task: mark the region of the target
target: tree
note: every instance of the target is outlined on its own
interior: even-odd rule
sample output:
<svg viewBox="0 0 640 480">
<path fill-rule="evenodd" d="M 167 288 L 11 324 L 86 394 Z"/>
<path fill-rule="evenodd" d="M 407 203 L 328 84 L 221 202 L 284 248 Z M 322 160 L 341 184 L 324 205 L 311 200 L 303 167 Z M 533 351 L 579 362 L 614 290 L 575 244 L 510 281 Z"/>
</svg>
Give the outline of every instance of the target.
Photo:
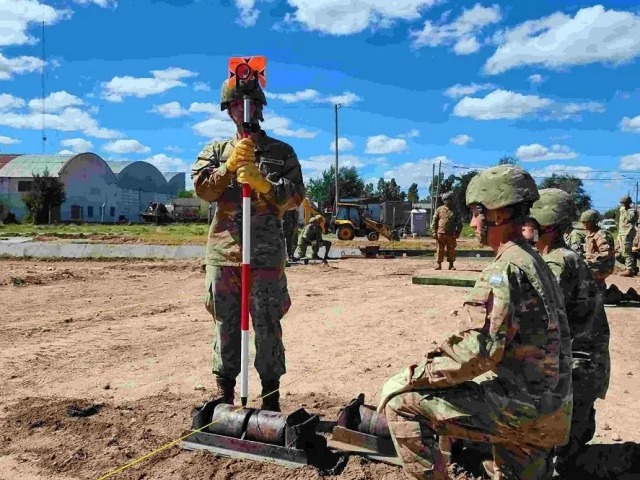
<svg viewBox="0 0 640 480">
<path fill-rule="evenodd" d="M 379 197 L 381 202 L 386 201 L 406 201 L 407 196 L 406 192 L 402 191 L 400 186 L 399 186 L 394 178 L 388 181 L 385 181 L 384 178 L 379 178 L 377 186 L 376 195 Z"/>
<path fill-rule="evenodd" d="M 365 188 L 363 194 L 366 197 L 373 197 L 375 194 L 374 185 L 371 183 L 367 184 L 366 183 Z"/>
<path fill-rule="evenodd" d="M 498 164 L 499 165 L 503 165 L 507 164 L 516 165 L 519 163 L 517 159 L 511 156 L 504 156 L 499 159 Z"/>
<path fill-rule="evenodd" d="M 554 174 L 549 177 L 543 179 L 538 186 L 539 189 L 550 188 L 557 188 L 563 190 L 571 195 L 579 211 L 582 212 L 591 208 L 592 202 L 590 195 L 584 190 L 582 180 L 574 176 L 566 174 Z"/>
<path fill-rule="evenodd" d="M 332 205 L 335 201 L 335 168 L 332 164 L 329 169 L 322 172 L 319 178 L 310 180 L 306 186 L 307 196 L 323 206 Z M 339 167 L 338 182 L 339 194 L 341 198 L 354 197 L 362 197 L 365 193 L 365 186 L 364 181 L 359 174 L 356 167 Z"/>
<path fill-rule="evenodd" d="M 195 192 L 192 190 L 179 190 L 177 194 L 177 198 L 195 198 Z"/>
<path fill-rule="evenodd" d="M 613 208 L 611 209 L 606 211 L 603 216 L 604 219 L 615 219 L 616 223 L 618 225 L 620 212 L 619 208 Z"/>
<path fill-rule="evenodd" d="M 479 172 L 475 170 L 471 170 L 457 177 L 452 189 L 452 207 L 462 215 L 464 221 L 468 223 L 471 219 L 471 213 L 466 204 L 466 192 L 468 185 L 473 177 Z"/>
<path fill-rule="evenodd" d="M 416 183 L 412 183 L 408 189 L 407 200 L 413 203 L 417 203 L 419 200 L 418 188 L 418 184 Z"/>
<path fill-rule="evenodd" d="M 432 192 L 434 197 L 435 197 L 437 193 L 441 195 L 452 190 L 453 186 L 456 181 L 457 177 L 452 174 L 445 178 L 444 173 L 440 172 L 439 177 L 437 175 L 432 181 L 430 185 L 430 192 Z M 440 188 L 438 192 L 438 181 L 440 184 Z"/>
<path fill-rule="evenodd" d="M 33 185 L 32 190 L 22 197 L 23 201 L 28 211 L 30 216 L 36 224 L 45 224 L 50 223 L 52 210 L 54 207 L 58 207 L 64 203 L 66 199 L 65 188 L 63 182 L 56 177 L 51 177 L 48 170 L 46 168 L 43 174 L 33 174 Z"/>
</svg>

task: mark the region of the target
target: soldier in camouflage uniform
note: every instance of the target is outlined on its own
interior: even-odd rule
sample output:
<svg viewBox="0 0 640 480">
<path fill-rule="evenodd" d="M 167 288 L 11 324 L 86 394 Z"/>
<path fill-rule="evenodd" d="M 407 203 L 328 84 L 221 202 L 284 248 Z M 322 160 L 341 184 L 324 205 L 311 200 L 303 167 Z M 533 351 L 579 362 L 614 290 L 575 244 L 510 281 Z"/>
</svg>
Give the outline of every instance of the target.
<svg viewBox="0 0 640 480">
<path fill-rule="evenodd" d="M 332 243 L 327 240 L 323 240 L 322 235 L 323 229 L 322 225 L 324 221 L 324 217 L 321 215 L 316 215 L 310 219 L 309 223 L 305 226 L 299 236 L 296 253 L 294 259 L 306 258 L 306 252 L 308 247 L 311 245 L 314 259 L 321 259 L 318 255 L 319 250 L 323 245 L 325 248 L 325 255 L 323 259 L 326 263 Z"/>
<path fill-rule="evenodd" d="M 542 258 L 522 236 L 522 227 L 530 207 L 539 197 L 535 181 L 526 171 L 513 165 L 501 165 L 484 170 L 473 178 L 467 188 L 466 201 L 475 211 L 474 225 L 480 242 L 491 247 L 496 254 L 495 260 L 483 271 L 464 303 L 461 329 L 428 353 L 423 359 L 392 378 L 384 385 L 378 410 L 386 414 L 392 438 L 407 477 L 418 479 L 448 479 L 445 456 L 439 446 L 445 436 L 492 444 L 497 478 L 523 480 L 548 478 L 552 470 L 552 449 L 567 442 L 572 408 L 571 389 L 571 339 L 562 297 L 553 274 Z"/>
<path fill-rule="evenodd" d="M 533 205 L 530 215 L 539 224 L 538 238 L 536 246 L 558 281 L 562 291 L 572 339 L 572 352 L 573 408 L 569 441 L 567 445 L 557 448 L 556 470 L 561 474 L 566 474 L 576 469 L 574 462 L 581 450 L 594 436 L 596 429 L 594 404 L 597 398 L 604 399 L 609 386 L 610 372 L 610 360 L 609 347 L 610 331 L 602 296 L 598 294 L 598 288 L 591 272 L 584 260 L 575 252 L 567 247 L 563 238 L 564 232 L 570 228 L 571 222 L 577 215 L 576 207 L 570 195 L 561 189 L 548 188 L 540 191 L 540 199 Z"/>
<path fill-rule="evenodd" d="M 587 234 L 585 242 L 585 260 L 591 271 L 598 287 L 599 292 L 604 296 L 607 288 L 605 279 L 614 272 L 615 266 L 615 242 L 612 234 L 606 230 L 602 229 L 597 225 L 600 220 L 600 214 L 594 210 L 587 210 L 581 214 L 580 220 L 583 224 Z"/>
<path fill-rule="evenodd" d="M 241 336 L 240 323 L 241 301 L 242 219 L 241 183 L 247 183 L 252 187 L 251 208 L 251 264 L 252 286 L 250 294 L 250 311 L 255 337 L 255 366 L 262 381 L 263 409 L 279 411 L 279 379 L 286 372 L 281 320 L 291 305 L 285 273 L 286 252 L 281 220 L 284 212 L 301 205 L 305 192 L 300 163 L 294 150 L 290 145 L 269 136 L 262 130 L 251 134 L 250 138 L 241 139 L 244 106 L 242 93 L 224 81 L 221 90 L 221 110 L 226 110 L 239 131 L 235 137 L 222 141 L 215 141 L 207 145 L 198 156 L 192 170 L 194 188 L 198 197 L 210 202 L 217 202 L 217 208 L 209 232 L 206 253 L 205 306 L 214 317 L 215 335 L 213 343 L 213 369 L 219 392 L 228 403 L 233 403 L 236 378 L 241 369 Z M 263 120 L 262 110 L 267 100 L 259 86 L 252 91 L 251 119 L 254 123 Z"/>
<path fill-rule="evenodd" d="M 455 270 L 454 264 L 456 257 L 456 241 L 459 237 L 462 229 L 462 221 L 459 213 L 452 208 L 451 201 L 451 193 L 446 193 L 442 195 L 443 205 L 437 208 L 431 223 L 431 230 L 437 242 L 437 249 L 436 253 L 437 261 L 437 265 L 436 270 L 440 270 L 442 262 L 444 258 L 444 251 L 447 250 L 447 259 L 449 263 L 449 270 Z"/>
<path fill-rule="evenodd" d="M 293 209 L 285 212 L 282 219 L 283 223 L 283 232 L 285 237 L 287 254 L 289 260 L 293 260 L 295 248 L 297 242 L 296 235 L 298 228 L 299 214 L 297 209 Z"/>
<path fill-rule="evenodd" d="M 620 254 L 623 259 L 625 266 L 625 270 L 619 275 L 629 277 L 634 276 L 636 267 L 635 258 L 632 254 L 632 245 L 636 232 L 636 225 L 638 221 L 637 208 L 631 208 L 631 199 L 627 194 L 621 198 L 620 203 L 621 204 L 619 216 L 618 235 Z"/>
<path fill-rule="evenodd" d="M 584 257 L 585 251 L 585 244 L 587 233 L 582 224 L 575 222 L 572 229 L 569 233 L 565 235 L 565 239 L 567 246 L 580 255 Z"/>
</svg>

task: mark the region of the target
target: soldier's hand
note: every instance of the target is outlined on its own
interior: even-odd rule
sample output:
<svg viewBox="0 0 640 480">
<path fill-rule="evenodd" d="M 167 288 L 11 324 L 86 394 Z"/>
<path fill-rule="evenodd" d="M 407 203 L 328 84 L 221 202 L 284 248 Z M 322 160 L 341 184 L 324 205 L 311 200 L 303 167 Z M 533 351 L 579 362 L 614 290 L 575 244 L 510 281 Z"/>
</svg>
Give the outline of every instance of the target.
<svg viewBox="0 0 640 480">
<path fill-rule="evenodd" d="M 269 193 L 272 188 L 272 184 L 264 177 L 263 177 L 255 163 L 248 163 L 239 167 L 237 171 L 237 181 L 240 183 L 246 183 L 250 185 L 252 189 L 260 193 L 265 194 Z"/>
<path fill-rule="evenodd" d="M 255 162 L 255 144 L 250 138 L 243 138 L 236 144 L 230 157 L 226 162 L 227 171 L 234 173 L 238 170 L 238 168 L 244 165 Z"/>
</svg>

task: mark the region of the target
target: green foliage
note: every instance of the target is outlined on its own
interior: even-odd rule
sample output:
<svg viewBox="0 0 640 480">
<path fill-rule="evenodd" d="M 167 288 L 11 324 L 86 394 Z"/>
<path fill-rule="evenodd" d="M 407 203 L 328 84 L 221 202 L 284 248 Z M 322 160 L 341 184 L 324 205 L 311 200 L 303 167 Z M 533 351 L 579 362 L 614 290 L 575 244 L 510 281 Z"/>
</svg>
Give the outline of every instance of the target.
<svg viewBox="0 0 640 480">
<path fill-rule="evenodd" d="M 471 212 L 466 206 L 466 192 L 468 185 L 471 180 L 479 171 L 473 170 L 465 173 L 458 177 L 455 177 L 455 182 L 451 191 L 452 207 L 462 215 L 464 222 L 469 222 L 471 219 Z"/>
<path fill-rule="evenodd" d="M 407 200 L 413 203 L 417 203 L 419 200 L 418 188 L 418 184 L 416 183 L 412 183 L 408 189 Z"/>
<path fill-rule="evenodd" d="M 557 174 L 553 173 L 551 177 L 547 177 L 540 182 L 538 186 L 539 189 L 550 188 L 557 188 L 563 190 L 571 195 L 579 211 L 582 212 L 591 208 L 592 202 L 590 195 L 584 190 L 582 180 L 574 176 L 566 174 Z"/>
<path fill-rule="evenodd" d="M 375 193 L 380 199 L 381 202 L 388 201 L 406 201 L 407 197 L 406 192 L 402 191 L 400 187 L 396 182 L 395 178 L 393 178 L 389 181 L 385 181 L 382 177 L 378 181 L 377 190 Z"/>
<path fill-rule="evenodd" d="M 620 212 L 619 208 L 613 208 L 609 210 L 608 210 L 603 214 L 603 218 L 606 219 L 615 219 L 616 223 L 618 225 Z"/>
<path fill-rule="evenodd" d="M 41 174 L 33 174 L 33 189 L 22 197 L 24 203 L 28 212 L 28 217 L 36 224 L 45 224 L 50 223 L 50 217 L 51 211 L 54 207 L 58 207 L 64 203 L 66 199 L 66 195 L 64 185 L 57 177 L 51 177 L 47 169 Z"/>
<path fill-rule="evenodd" d="M 322 209 L 327 205 L 333 205 L 335 198 L 335 167 L 331 166 L 328 170 L 324 170 L 319 178 L 308 181 L 306 185 L 307 195 L 309 198 L 319 204 Z M 363 180 L 355 167 L 339 167 L 338 182 L 339 194 L 341 198 L 356 197 L 360 197 L 365 195 L 366 188 Z M 371 191 L 374 186 L 371 185 Z"/>
<path fill-rule="evenodd" d="M 177 198 L 195 198 L 195 192 L 192 190 L 179 190 L 177 194 Z"/>
</svg>

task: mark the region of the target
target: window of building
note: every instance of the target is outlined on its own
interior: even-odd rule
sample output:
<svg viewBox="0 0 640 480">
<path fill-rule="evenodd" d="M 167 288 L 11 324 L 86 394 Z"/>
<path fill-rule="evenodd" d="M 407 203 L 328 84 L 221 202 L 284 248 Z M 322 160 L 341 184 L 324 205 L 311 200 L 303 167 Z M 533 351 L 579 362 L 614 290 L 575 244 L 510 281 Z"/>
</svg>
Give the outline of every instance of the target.
<svg viewBox="0 0 640 480">
<path fill-rule="evenodd" d="M 88 218 L 93 218 L 93 206 L 88 206 L 87 209 L 87 214 Z"/>
<path fill-rule="evenodd" d="M 30 192 L 32 189 L 32 182 L 30 181 L 19 181 L 18 184 L 18 192 Z"/>
<path fill-rule="evenodd" d="M 113 207 L 110 207 L 110 215 L 111 217 L 115 217 L 115 207 L 111 206 Z"/>
</svg>

